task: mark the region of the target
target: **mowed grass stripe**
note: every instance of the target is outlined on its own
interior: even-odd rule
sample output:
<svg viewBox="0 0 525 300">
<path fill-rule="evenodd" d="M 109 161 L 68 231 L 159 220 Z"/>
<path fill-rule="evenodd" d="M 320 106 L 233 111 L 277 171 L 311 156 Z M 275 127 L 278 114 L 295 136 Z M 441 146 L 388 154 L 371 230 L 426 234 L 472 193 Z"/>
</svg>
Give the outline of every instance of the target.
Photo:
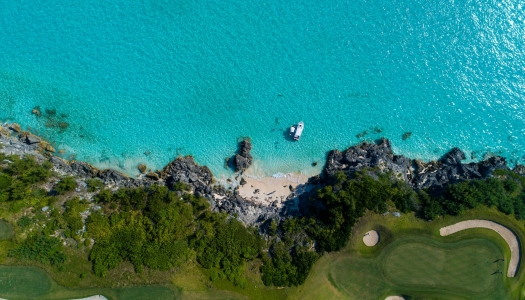
<svg viewBox="0 0 525 300">
<path fill-rule="evenodd" d="M 51 286 L 51 283 L 45 271 L 36 268 L 32 268 L 17 266 L 0 266 L 0 297 L 10 299 L 31 298 L 44 296 L 49 290 Z"/>
<path fill-rule="evenodd" d="M 377 299 L 381 294 L 381 288 L 389 284 L 381 275 L 381 271 L 378 264 L 373 260 L 356 257 L 347 257 L 333 262 L 328 270 L 329 276 L 333 279 L 332 284 L 340 291 L 350 299 Z"/>
<path fill-rule="evenodd" d="M 467 240 L 457 243 L 440 243 L 424 238 L 399 239 L 386 249 L 383 261 L 384 274 L 392 283 L 402 286 L 418 286 L 422 288 L 443 288 L 474 293 L 481 293 L 490 289 L 500 274 L 492 274 L 501 268 L 501 264 L 493 262 L 503 255 L 496 247 L 486 240 L 476 239 Z"/>
<path fill-rule="evenodd" d="M 482 239 L 472 239 L 451 243 L 442 243 L 427 237 L 410 236 L 396 240 L 386 247 L 378 257 L 370 258 L 354 255 L 339 258 L 331 263 L 328 272 L 332 285 L 351 299 L 379 299 L 389 291 L 402 290 L 410 290 L 414 291 L 458 294 L 481 295 L 492 293 L 496 280 L 501 280 L 502 274 L 490 275 L 503 267 L 501 262 L 493 262 L 503 255 L 498 248 L 489 241 Z"/>
</svg>

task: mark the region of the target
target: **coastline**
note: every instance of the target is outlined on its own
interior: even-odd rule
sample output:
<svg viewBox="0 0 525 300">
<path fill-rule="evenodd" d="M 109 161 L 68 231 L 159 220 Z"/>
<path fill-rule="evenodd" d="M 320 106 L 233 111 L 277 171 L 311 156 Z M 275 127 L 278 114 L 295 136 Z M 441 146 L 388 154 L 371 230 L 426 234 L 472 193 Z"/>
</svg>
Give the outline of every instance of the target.
<svg viewBox="0 0 525 300">
<path fill-rule="evenodd" d="M 54 166 L 54 170 L 62 175 L 71 175 L 83 180 L 99 178 L 105 186 L 113 190 L 123 187 L 146 187 L 157 184 L 172 188 L 179 182 L 189 185 L 191 192 L 207 199 L 213 210 L 224 212 L 231 216 L 235 216 L 244 223 L 257 226 L 271 219 L 283 220 L 288 217 L 301 215 L 300 208 L 300 201 L 309 197 L 310 193 L 326 178 L 339 171 L 349 174 L 365 168 L 376 168 L 383 172 L 390 172 L 415 190 L 424 189 L 438 193 L 444 189 L 447 184 L 463 180 L 489 177 L 497 169 L 510 170 L 504 157 L 493 156 L 476 163 L 464 163 L 466 156 L 459 148 L 453 148 L 439 160 L 425 162 L 395 154 L 390 141 L 384 138 L 372 143 L 364 142 L 350 147 L 343 151 L 333 150 L 328 153 L 322 167 L 322 171 L 312 176 L 301 173 L 278 173 L 273 176 L 263 176 L 259 163 L 250 156 L 251 143 L 246 143 L 247 148 L 239 148 L 234 160 L 237 165 L 237 158 L 242 166 L 234 166 L 235 171 L 230 178 L 216 178 L 208 167 L 199 165 L 192 156 L 178 157 L 168 164 L 161 170 L 150 171 L 146 169 L 143 174 L 136 177 L 130 177 L 114 169 L 98 169 L 86 162 L 67 160 L 56 156 L 57 150 L 41 138 L 22 130 L 17 123 L 10 124 L 4 123 L 0 128 L 0 142 L 3 146 L 0 152 L 18 155 L 32 154 L 39 162 L 49 160 Z M 513 170 L 518 173 L 525 173 L 525 167 L 518 165 Z"/>
</svg>

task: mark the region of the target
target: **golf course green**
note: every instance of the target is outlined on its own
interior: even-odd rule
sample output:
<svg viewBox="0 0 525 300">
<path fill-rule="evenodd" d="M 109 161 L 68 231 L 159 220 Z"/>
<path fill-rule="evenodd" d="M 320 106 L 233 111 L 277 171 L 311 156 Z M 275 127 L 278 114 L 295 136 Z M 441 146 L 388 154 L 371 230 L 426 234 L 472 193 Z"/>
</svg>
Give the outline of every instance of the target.
<svg viewBox="0 0 525 300">
<path fill-rule="evenodd" d="M 506 276 L 510 257 L 509 246 L 501 236 L 492 230 L 483 228 L 470 229 L 445 237 L 439 236 L 439 229 L 463 220 L 478 218 L 492 220 L 510 227 L 519 239 L 523 239 L 523 223 L 509 218 L 490 209 L 485 209 L 467 213 L 460 217 L 449 217 L 433 222 L 426 222 L 408 214 L 398 218 L 369 214 L 357 224 L 347 247 L 342 251 L 325 255 L 315 264 L 309 277 L 304 285 L 296 288 L 290 295 L 290 299 L 375 299 L 382 300 L 389 296 L 403 296 L 407 299 L 521 299 L 521 285 L 523 274 L 519 269 L 517 278 L 510 278 Z M 362 240 L 362 236 L 370 230 L 377 230 L 382 238 L 375 247 L 367 247 Z"/>
</svg>

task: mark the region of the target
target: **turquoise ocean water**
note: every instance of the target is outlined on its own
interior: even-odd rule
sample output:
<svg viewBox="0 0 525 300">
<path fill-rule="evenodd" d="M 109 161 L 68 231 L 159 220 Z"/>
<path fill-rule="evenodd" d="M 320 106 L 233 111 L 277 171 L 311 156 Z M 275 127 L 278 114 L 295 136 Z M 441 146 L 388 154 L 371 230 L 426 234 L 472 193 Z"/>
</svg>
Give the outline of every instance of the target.
<svg viewBox="0 0 525 300">
<path fill-rule="evenodd" d="M 342 149 L 366 139 L 371 140 L 383 136 L 391 139 L 396 153 L 424 159 L 435 159 L 454 146 L 460 147 L 475 160 L 489 152 L 504 155 L 513 163 L 525 163 L 525 29 L 525 1 L 429 1 L 407 0 L 390 1 L 270 0 L 263 1 L 119 0 L 68 1 L 0 0 L 0 120 L 16 121 L 55 142 L 56 146 L 99 167 L 112 166 L 133 174 L 139 162 L 145 162 L 154 169 L 162 167 L 177 155 L 193 154 L 199 163 L 208 165 L 216 175 L 225 175 L 224 158 L 233 154 L 238 138 L 249 135 L 253 142 L 257 169 L 262 173 L 301 171 L 307 173 L 319 172 L 322 162 L 315 170 L 310 164 L 315 161 L 323 162 L 327 151 L 334 148 Z M 305 132 L 299 143 L 285 140 L 283 130 L 299 120 L 305 121 Z M 43 113 L 38 119 L 30 110 L 39 105 Z M 412 132 L 410 138 L 402 140 L 404 132 Z"/>
</svg>

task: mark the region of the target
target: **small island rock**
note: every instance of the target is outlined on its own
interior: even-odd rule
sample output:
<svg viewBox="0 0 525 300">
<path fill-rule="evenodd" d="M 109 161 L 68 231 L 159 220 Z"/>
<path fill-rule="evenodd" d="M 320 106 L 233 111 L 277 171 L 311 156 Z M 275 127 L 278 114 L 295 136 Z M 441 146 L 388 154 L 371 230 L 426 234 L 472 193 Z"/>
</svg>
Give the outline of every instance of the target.
<svg viewBox="0 0 525 300">
<path fill-rule="evenodd" d="M 239 143 L 239 150 L 237 154 L 235 155 L 234 160 L 235 171 L 238 172 L 244 170 L 245 170 L 252 164 L 253 158 L 250 153 L 251 149 L 252 149 L 252 145 L 250 141 L 246 139 L 245 139 Z"/>
<path fill-rule="evenodd" d="M 52 153 L 56 152 L 56 151 L 53 146 L 52 146 L 49 144 L 48 143 L 45 147 L 45 150 L 49 152 L 54 152 Z"/>
<path fill-rule="evenodd" d="M 138 165 L 138 170 L 143 174 L 145 174 L 147 170 L 147 166 L 144 164 L 142 163 Z"/>
<path fill-rule="evenodd" d="M 20 132 L 21 130 L 21 129 L 20 125 L 16 123 L 13 123 L 8 127 L 12 130 L 16 132 Z"/>
</svg>

